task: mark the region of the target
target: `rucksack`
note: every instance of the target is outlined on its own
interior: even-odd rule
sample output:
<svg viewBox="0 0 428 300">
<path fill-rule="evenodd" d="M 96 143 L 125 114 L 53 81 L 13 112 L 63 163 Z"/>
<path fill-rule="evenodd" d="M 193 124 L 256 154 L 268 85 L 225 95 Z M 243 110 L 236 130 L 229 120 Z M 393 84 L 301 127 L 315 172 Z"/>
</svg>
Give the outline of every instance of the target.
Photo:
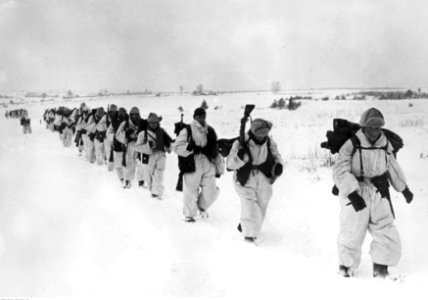
<svg viewBox="0 0 428 300">
<path fill-rule="evenodd" d="M 348 121 L 344 119 L 337 118 L 333 120 L 333 131 L 329 130 L 326 132 L 327 141 L 320 143 L 321 148 L 329 149 L 332 154 L 338 153 L 340 149 L 346 141 L 355 135 L 355 134 L 361 127 L 359 124 Z M 404 145 L 402 138 L 399 135 L 392 131 L 384 128 L 381 129 L 385 135 L 387 139 L 393 147 L 393 153 L 395 157 L 397 153 Z M 353 142 L 355 147 L 354 140 Z"/>
<path fill-rule="evenodd" d="M 320 144 L 321 148 L 329 149 L 332 154 L 338 153 L 340 149 L 347 140 L 350 139 L 352 143 L 353 147 L 352 156 L 360 148 L 360 156 L 362 148 L 358 137 L 354 134 L 362 127 L 358 124 L 354 123 L 348 121 L 344 119 L 333 119 L 333 131 L 329 130 L 326 132 L 327 141 Z M 404 145 L 402 138 L 397 134 L 390 130 L 383 128 L 382 127 L 382 131 L 391 145 L 393 146 L 393 154 L 395 157 L 397 153 Z M 360 167 L 361 173 L 357 179 L 361 180 L 364 175 L 361 156 L 360 161 L 361 165 Z M 334 185 L 331 192 L 336 196 L 340 193 L 336 185 Z M 392 214 L 394 215 L 393 209 L 389 196 L 388 200 L 391 207 Z M 384 150 L 387 151 L 387 144 Z"/>
<path fill-rule="evenodd" d="M 183 191 L 183 175 L 186 173 L 190 173 L 195 172 L 196 168 L 194 159 L 193 155 L 192 155 L 185 157 L 178 155 L 178 165 L 179 171 L 178 178 L 176 186 L 176 190 L 179 191 Z M 182 122 L 175 123 L 175 127 L 174 132 L 175 133 L 177 137 L 181 131 L 181 130 L 185 128 L 187 130 L 188 142 L 192 137 L 190 124 L 186 124 L 181 121 Z"/>
<path fill-rule="evenodd" d="M 217 143 L 218 150 L 221 155 L 226 158 L 229 154 L 233 144 L 236 140 L 239 140 L 239 137 L 235 137 L 235 138 L 228 139 L 224 138 L 218 140 Z"/>
</svg>

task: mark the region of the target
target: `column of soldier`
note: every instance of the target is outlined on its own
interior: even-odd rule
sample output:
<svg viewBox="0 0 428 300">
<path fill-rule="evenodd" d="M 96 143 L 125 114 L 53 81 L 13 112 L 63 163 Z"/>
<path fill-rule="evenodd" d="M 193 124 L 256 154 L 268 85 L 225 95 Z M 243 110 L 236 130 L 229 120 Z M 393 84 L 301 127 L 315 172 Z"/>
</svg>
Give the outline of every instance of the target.
<svg viewBox="0 0 428 300">
<path fill-rule="evenodd" d="M 45 111 L 44 118 L 47 128 L 58 132 L 65 147 L 71 146 L 73 136 L 80 155 L 84 155 L 90 163 L 106 164 L 109 171 L 115 171 L 124 189 L 129 189 L 136 176 L 139 187 L 147 187 L 153 198 L 161 199 L 164 191 L 163 178 L 166 162 L 166 153 L 173 151 L 178 155 L 179 177 L 176 189 L 183 192 L 183 212 L 185 222 L 192 223 L 199 218 L 208 218 L 207 211 L 220 195 L 215 179 L 224 174 L 224 170 L 233 171 L 233 183 L 241 203 L 241 216 L 237 228 L 246 241 L 255 243 L 260 234 L 272 193 L 272 185 L 283 172 L 283 162 L 276 143 L 270 134 L 272 122 L 259 118 L 252 120 L 249 130 L 244 130 L 253 106 L 246 106 L 239 137 L 230 140 L 218 139 L 215 130 L 206 122 L 207 112 L 202 108 L 195 108 L 191 124 L 177 123 L 175 129 L 176 139 L 172 139 L 160 125 L 162 117 L 150 112 L 146 120 L 142 118 L 138 107 L 133 107 L 128 114 L 125 108 L 109 105 L 106 113 L 103 107 L 91 110 L 83 102 L 80 108 L 70 109 L 62 107 Z M 373 277 L 389 277 L 388 266 L 396 266 L 401 255 L 401 243 L 394 222 L 394 215 L 388 189 L 390 183 L 397 191 L 402 193 L 409 204 L 414 198 L 408 187 L 402 171 L 396 159 L 397 143 L 389 139 L 391 135 L 384 128 L 384 117 L 378 109 L 370 108 L 362 114 L 359 124 L 345 122 L 349 128 L 339 128 L 329 135 L 325 148 L 340 153 L 333 168 L 334 190 L 340 197 L 340 226 L 338 242 L 339 264 L 339 274 L 345 277 L 353 276 L 360 263 L 362 246 L 366 231 L 371 231 L 373 238 L 371 253 L 373 264 Z M 352 132 L 352 136 L 344 137 L 344 132 Z"/>
</svg>

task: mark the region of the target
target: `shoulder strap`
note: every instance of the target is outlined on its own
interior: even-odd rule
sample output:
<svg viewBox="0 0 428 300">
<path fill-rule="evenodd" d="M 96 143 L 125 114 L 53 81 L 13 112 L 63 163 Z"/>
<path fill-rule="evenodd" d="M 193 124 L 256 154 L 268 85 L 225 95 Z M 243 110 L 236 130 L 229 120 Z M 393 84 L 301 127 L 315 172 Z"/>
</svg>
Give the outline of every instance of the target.
<svg viewBox="0 0 428 300">
<path fill-rule="evenodd" d="M 389 143 L 390 143 L 388 139 L 387 138 L 387 142 L 385 146 L 381 148 L 385 151 L 385 164 L 387 167 L 388 163 L 388 154 L 392 154 L 389 152 L 388 151 L 388 147 Z"/>
<path fill-rule="evenodd" d="M 353 148 L 351 156 L 352 157 L 354 153 L 355 153 L 357 149 L 359 150 L 360 166 L 360 174 L 359 178 L 356 179 L 361 180 L 364 178 L 364 172 L 362 154 L 362 150 L 361 143 L 359 139 L 356 135 L 354 135 L 350 137 L 353 147 Z"/>
<path fill-rule="evenodd" d="M 353 149 L 351 153 L 351 156 L 355 153 L 357 149 L 361 149 L 361 144 L 359 139 L 356 135 L 352 135 L 350 138 L 351 141 L 353 146 Z"/>
<path fill-rule="evenodd" d="M 186 124 L 185 127 L 187 131 L 187 140 L 189 143 L 192 139 L 193 141 L 191 126 L 190 124 Z"/>
</svg>

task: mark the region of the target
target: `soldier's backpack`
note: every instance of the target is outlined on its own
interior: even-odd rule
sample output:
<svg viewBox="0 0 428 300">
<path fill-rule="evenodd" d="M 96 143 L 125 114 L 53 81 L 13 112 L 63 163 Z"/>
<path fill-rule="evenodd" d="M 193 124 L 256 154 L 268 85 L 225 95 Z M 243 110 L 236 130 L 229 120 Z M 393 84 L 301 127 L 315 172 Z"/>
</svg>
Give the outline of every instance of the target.
<svg viewBox="0 0 428 300">
<path fill-rule="evenodd" d="M 343 144 L 349 139 L 355 135 L 355 134 L 361 127 L 359 124 L 348 121 L 344 119 L 337 118 L 333 120 L 333 130 L 328 130 L 326 134 L 327 141 L 321 143 L 321 148 L 329 149 L 332 154 L 338 153 Z M 384 128 L 381 128 L 382 132 L 384 133 L 386 137 L 393 147 L 393 153 L 395 157 L 397 153 L 404 145 L 402 138 L 399 135 L 392 131 Z M 352 139 L 354 146 L 354 152 L 356 145 Z"/>
<path fill-rule="evenodd" d="M 236 140 L 239 140 L 239 137 L 234 137 L 236 138 L 226 139 L 227 138 L 218 139 L 217 144 L 218 150 L 220 154 L 224 157 L 226 157 L 229 155 L 231 148 L 233 144 Z"/>
<path fill-rule="evenodd" d="M 358 149 L 362 149 L 360 142 L 358 138 L 355 134 L 361 127 L 359 124 L 353 123 L 344 119 L 337 118 L 333 120 L 333 131 L 329 130 L 326 132 L 327 141 L 321 143 L 321 148 L 329 149 L 332 154 L 338 153 L 343 144 L 350 138 L 353 145 L 353 149 L 352 154 L 354 154 Z M 397 153 L 404 145 L 402 138 L 399 135 L 392 131 L 384 128 L 381 129 L 385 135 L 387 139 L 393 147 L 393 153 L 395 157 Z M 332 191 L 333 194 L 337 196 L 339 192 L 338 188 L 334 184 Z M 391 209 L 393 213 L 392 204 Z"/>
<path fill-rule="evenodd" d="M 191 155 L 186 157 L 180 156 L 178 156 L 178 165 L 179 171 L 178 178 L 176 186 L 176 190 L 179 191 L 183 191 L 183 175 L 186 173 L 190 173 L 195 172 L 196 168 L 193 155 Z M 175 133 L 177 137 L 181 131 L 181 130 L 186 129 L 187 131 L 188 141 L 192 138 L 191 129 L 190 125 L 185 123 L 184 124 L 182 119 L 181 122 L 175 123 L 175 127 L 174 132 Z"/>
</svg>

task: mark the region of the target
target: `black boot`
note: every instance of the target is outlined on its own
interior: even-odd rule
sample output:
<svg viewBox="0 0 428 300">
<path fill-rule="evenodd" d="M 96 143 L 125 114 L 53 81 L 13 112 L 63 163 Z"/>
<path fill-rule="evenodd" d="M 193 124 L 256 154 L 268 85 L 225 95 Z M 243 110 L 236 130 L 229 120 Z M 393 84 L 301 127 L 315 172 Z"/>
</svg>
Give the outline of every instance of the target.
<svg viewBox="0 0 428 300">
<path fill-rule="evenodd" d="M 242 231 L 241 223 L 239 223 L 237 227 L 237 229 L 239 232 L 243 232 Z"/>
<path fill-rule="evenodd" d="M 185 217 L 185 222 L 190 223 L 196 222 L 194 221 L 196 220 L 192 217 Z"/>
<path fill-rule="evenodd" d="M 373 263 L 373 277 L 380 278 L 385 278 L 389 276 L 388 267 L 387 265 L 377 264 L 378 263 Z"/>
<path fill-rule="evenodd" d="M 348 278 L 352 276 L 350 270 L 350 268 L 343 265 L 339 265 L 339 275 L 344 276 L 342 277 Z"/>
<path fill-rule="evenodd" d="M 131 182 L 129 180 L 125 180 L 123 188 L 130 188 L 131 186 Z"/>
<path fill-rule="evenodd" d="M 139 187 L 143 187 L 144 185 L 144 181 L 142 180 L 140 181 L 139 182 Z"/>
</svg>

